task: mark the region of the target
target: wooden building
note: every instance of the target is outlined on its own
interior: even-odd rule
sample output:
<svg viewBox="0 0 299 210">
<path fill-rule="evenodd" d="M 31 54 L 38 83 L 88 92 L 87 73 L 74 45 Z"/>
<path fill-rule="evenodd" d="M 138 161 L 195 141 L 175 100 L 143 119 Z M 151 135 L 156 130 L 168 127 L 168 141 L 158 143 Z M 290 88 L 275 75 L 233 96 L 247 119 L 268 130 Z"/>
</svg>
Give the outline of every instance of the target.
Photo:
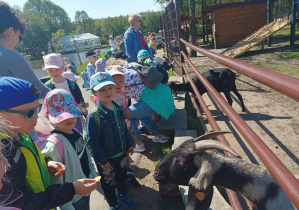
<svg viewBox="0 0 299 210">
<path fill-rule="evenodd" d="M 222 4 L 202 7 L 202 11 L 203 15 L 207 15 L 209 18 L 209 24 L 206 24 L 211 27 L 212 31 L 214 46 L 216 48 L 220 48 L 227 47 L 231 46 L 249 35 L 258 29 L 267 24 L 267 0 L 254 0 L 252 1 L 238 2 L 226 4 Z"/>
</svg>

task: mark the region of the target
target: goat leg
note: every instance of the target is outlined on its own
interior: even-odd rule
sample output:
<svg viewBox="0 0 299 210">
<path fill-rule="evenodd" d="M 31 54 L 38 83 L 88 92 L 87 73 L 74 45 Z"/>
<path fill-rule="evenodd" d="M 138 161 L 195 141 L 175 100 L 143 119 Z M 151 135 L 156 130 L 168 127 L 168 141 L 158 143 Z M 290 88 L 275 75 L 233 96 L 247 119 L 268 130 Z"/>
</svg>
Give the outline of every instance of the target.
<svg viewBox="0 0 299 210">
<path fill-rule="evenodd" d="M 198 190 L 206 190 L 210 185 L 213 178 L 213 170 L 210 168 L 212 168 L 209 162 L 207 161 L 203 161 L 200 168 L 197 172 L 189 181 L 189 186 L 191 185 L 197 189 Z"/>
<path fill-rule="evenodd" d="M 231 97 L 230 92 L 223 92 L 227 100 L 229 105 L 232 106 L 233 101 Z"/>
<path fill-rule="evenodd" d="M 206 210 L 210 207 L 213 195 L 213 186 L 211 185 L 205 190 L 198 190 L 194 187 L 193 186 L 189 186 L 188 197 L 188 203 L 186 207 L 186 210 Z"/>
<path fill-rule="evenodd" d="M 232 92 L 236 95 L 239 100 L 241 104 L 242 110 L 242 112 L 246 112 L 246 109 L 244 104 L 243 99 L 241 95 L 238 91 L 236 87 L 236 84 L 233 84 L 232 88 Z"/>
</svg>

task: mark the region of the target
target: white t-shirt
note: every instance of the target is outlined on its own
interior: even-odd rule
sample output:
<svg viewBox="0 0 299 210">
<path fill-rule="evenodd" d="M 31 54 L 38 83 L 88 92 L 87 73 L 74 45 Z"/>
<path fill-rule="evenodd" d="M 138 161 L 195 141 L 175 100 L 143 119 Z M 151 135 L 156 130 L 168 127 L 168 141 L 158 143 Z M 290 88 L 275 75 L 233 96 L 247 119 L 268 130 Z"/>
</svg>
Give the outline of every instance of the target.
<svg viewBox="0 0 299 210">
<path fill-rule="evenodd" d="M 115 40 L 111 40 L 109 41 L 111 48 L 112 51 L 117 51 L 117 40 L 113 39 Z"/>
<path fill-rule="evenodd" d="M 63 89 L 68 91 L 69 93 L 70 91 L 69 86 L 67 80 L 66 80 L 62 83 L 57 83 L 53 82 L 54 85 L 56 89 Z"/>
</svg>

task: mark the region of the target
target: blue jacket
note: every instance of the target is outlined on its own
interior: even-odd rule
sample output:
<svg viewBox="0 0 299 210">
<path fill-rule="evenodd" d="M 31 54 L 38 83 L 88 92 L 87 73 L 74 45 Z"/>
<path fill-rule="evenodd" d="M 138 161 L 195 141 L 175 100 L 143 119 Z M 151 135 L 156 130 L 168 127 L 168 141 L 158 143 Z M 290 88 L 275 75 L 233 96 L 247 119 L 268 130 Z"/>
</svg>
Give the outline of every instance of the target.
<svg viewBox="0 0 299 210">
<path fill-rule="evenodd" d="M 139 37 L 136 32 L 134 28 L 130 27 L 125 33 L 124 36 L 124 40 L 126 52 L 127 57 L 128 56 L 130 56 L 127 60 L 128 63 L 133 62 L 137 62 L 137 55 L 138 53 L 141 49 L 141 42 Z M 148 54 L 152 55 L 151 51 L 146 42 L 145 40 L 145 49 L 150 53 Z M 138 30 L 141 35 L 143 36 L 142 32 L 139 30 Z"/>
<path fill-rule="evenodd" d="M 132 146 L 133 140 L 128 131 L 127 126 L 125 122 L 125 113 L 123 107 L 113 101 L 113 102 L 117 109 L 117 115 L 121 131 L 122 141 L 120 137 L 118 128 L 116 120 L 114 114 L 113 110 L 108 109 L 99 103 L 97 104 L 100 117 L 100 131 L 91 112 L 89 115 L 86 124 L 86 135 L 88 143 L 92 151 L 92 154 L 96 163 L 103 165 L 107 163 L 109 158 L 121 152 L 125 152 Z"/>
</svg>

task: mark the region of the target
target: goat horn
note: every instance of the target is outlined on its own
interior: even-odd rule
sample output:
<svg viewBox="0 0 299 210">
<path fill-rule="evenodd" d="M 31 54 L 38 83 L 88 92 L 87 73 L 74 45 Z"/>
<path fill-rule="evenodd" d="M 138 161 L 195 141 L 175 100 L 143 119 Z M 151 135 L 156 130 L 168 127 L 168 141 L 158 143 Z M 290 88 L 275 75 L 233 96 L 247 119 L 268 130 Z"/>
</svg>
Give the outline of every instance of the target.
<svg viewBox="0 0 299 210">
<path fill-rule="evenodd" d="M 230 131 L 217 131 L 213 132 L 210 133 L 206 134 L 205 134 L 193 140 L 195 142 L 199 141 L 200 140 L 212 139 L 212 138 L 217 136 L 220 135 L 226 134 L 229 133 L 233 133 Z"/>
<path fill-rule="evenodd" d="M 196 151 L 200 153 L 206 150 L 215 149 L 224 150 L 222 151 L 231 152 L 229 153 L 236 155 L 234 156 L 238 156 L 238 154 L 230 147 L 220 142 L 213 140 L 203 140 L 195 143 Z"/>
</svg>

